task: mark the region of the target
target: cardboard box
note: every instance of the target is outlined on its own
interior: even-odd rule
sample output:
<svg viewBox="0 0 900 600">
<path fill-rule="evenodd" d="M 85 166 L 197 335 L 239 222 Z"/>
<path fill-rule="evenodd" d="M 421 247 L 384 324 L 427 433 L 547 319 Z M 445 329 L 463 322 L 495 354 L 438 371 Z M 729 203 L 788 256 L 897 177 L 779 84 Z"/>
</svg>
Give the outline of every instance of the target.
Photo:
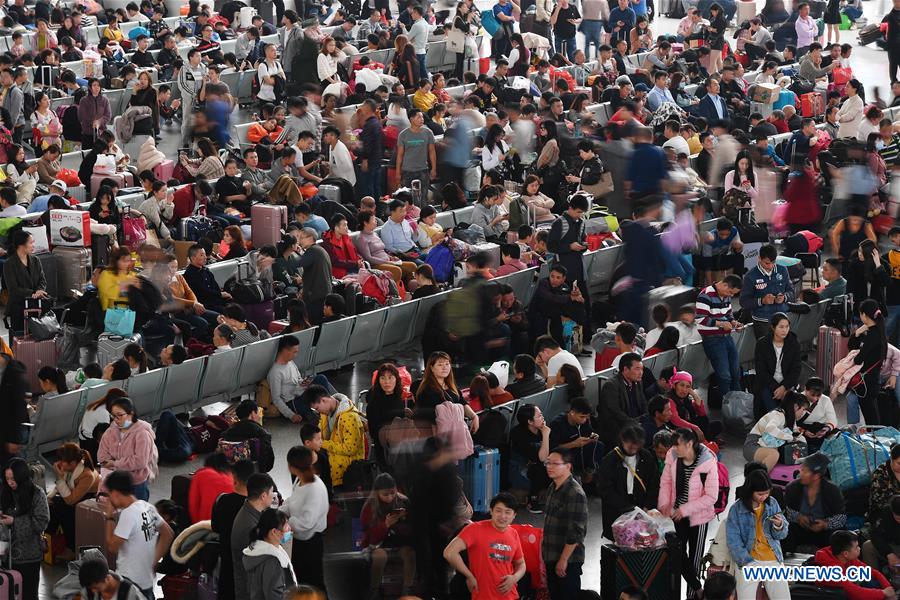
<svg viewBox="0 0 900 600">
<path fill-rule="evenodd" d="M 90 215 L 85 211 L 63 210 L 50 210 L 50 229 L 51 237 L 50 241 L 53 246 L 91 247 Z"/>
<path fill-rule="evenodd" d="M 780 85 L 765 83 L 761 83 L 754 86 L 752 101 L 755 102 L 765 104 L 773 104 L 778 100 L 781 90 Z"/>
</svg>

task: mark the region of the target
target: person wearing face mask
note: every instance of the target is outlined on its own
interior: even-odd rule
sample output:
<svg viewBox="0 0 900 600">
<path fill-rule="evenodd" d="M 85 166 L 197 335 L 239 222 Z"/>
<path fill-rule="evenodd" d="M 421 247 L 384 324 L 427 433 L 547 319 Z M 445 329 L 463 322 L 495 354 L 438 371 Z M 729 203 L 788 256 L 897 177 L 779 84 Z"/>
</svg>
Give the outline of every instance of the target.
<svg viewBox="0 0 900 600">
<path fill-rule="evenodd" d="M 317 461 L 317 454 L 305 446 L 299 445 L 291 448 L 287 454 L 288 469 L 295 480 L 290 498 L 286 500 L 284 510 L 287 515 L 294 540 L 292 545 L 291 564 L 298 575 L 298 583 L 312 585 L 324 591 L 325 587 L 323 560 L 324 552 L 324 532 L 326 528 L 329 508 L 328 492 L 326 486 L 316 473 L 314 465 Z"/>
<path fill-rule="evenodd" d="M 621 515 L 637 507 L 647 510 L 656 508 L 659 490 L 660 476 L 655 457 L 644 447 L 645 441 L 644 429 L 638 425 L 627 425 L 620 434 L 620 443 L 601 459 L 597 475 L 598 489 L 602 502 L 603 535 L 612 540 L 612 523 Z"/>
<path fill-rule="evenodd" d="M 147 500 L 149 496 L 149 482 L 158 475 L 158 452 L 155 442 L 155 436 L 152 426 L 146 421 L 138 419 L 132 401 L 126 397 L 119 397 L 110 403 L 110 414 L 114 423 L 101 437 L 97 454 L 102 476 L 106 478 L 113 470 L 123 470 L 129 472 L 134 482 L 134 496 L 141 500 Z"/>
<path fill-rule="evenodd" d="M 252 600 L 282 600 L 287 589 L 296 583 L 296 575 L 290 559 L 281 545 L 291 541 L 292 534 L 288 515 L 278 509 L 266 508 L 260 515 L 258 522 L 252 532 L 250 544 L 242 550 L 242 563 L 247 575 L 248 592 L 245 596 L 237 592 L 236 597 L 243 597 Z"/>
</svg>

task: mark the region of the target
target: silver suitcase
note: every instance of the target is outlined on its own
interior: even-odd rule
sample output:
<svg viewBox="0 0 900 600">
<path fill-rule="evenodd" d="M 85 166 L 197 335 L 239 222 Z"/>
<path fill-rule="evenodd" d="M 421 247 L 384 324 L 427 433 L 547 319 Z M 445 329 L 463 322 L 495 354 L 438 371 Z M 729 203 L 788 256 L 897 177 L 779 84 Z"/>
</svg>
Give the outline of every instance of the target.
<svg viewBox="0 0 900 600">
<path fill-rule="evenodd" d="M 325 199 L 334 201 L 341 204 L 341 189 L 337 186 L 326 184 L 318 186 L 318 194 Z"/>
<path fill-rule="evenodd" d="M 141 344 L 142 339 L 141 334 L 137 333 L 129 337 L 120 336 L 115 334 L 104 332 L 98 337 L 97 344 L 97 362 L 103 367 L 123 357 L 124 351 L 127 346 L 132 343 Z"/>
</svg>

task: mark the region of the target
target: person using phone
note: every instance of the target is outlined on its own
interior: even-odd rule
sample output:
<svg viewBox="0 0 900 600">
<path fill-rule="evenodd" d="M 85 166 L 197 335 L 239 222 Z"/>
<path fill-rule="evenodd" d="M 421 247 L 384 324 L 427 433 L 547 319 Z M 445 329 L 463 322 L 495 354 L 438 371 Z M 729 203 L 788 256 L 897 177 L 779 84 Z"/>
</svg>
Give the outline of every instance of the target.
<svg viewBox="0 0 900 600">
<path fill-rule="evenodd" d="M 776 263 L 778 252 L 774 245 L 766 244 L 760 248 L 758 264 L 744 275 L 740 298 L 742 308 L 750 310 L 755 320 L 769 320 L 778 312 L 787 313 L 789 309 L 787 303 L 795 301 L 795 291 L 787 267 Z"/>
<path fill-rule="evenodd" d="M 398 491 L 395 481 L 389 473 L 381 473 L 375 478 L 372 491 L 363 507 L 360 517 L 363 533 L 361 545 L 371 558 L 370 583 L 370 592 L 375 595 L 380 587 L 383 574 L 388 558 L 388 550 L 398 550 L 403 564 L 403 590 L 405 595 L 415 581 L 416 558 L 412 545 L 413 528 L 408 517 L 411 506 L 409 499 Z"/>
</svg>

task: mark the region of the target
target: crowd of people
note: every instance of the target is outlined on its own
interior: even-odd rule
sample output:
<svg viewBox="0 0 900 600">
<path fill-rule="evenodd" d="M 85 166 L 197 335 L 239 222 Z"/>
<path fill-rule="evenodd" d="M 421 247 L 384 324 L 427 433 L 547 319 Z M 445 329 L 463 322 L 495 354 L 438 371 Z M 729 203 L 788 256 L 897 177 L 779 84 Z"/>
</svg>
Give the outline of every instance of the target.
<svg viewBox="0 0 900 600">
<path fill-rule="evenodd" d="M 862 25 L 862 5 L 828 1 L 819 31 L 808 2 L 734 22 L 734 2 L 685 2 L 676 35 L 657 35 L 652 1 L 499 0 L 487 11 L 466 0 L 455 6 L 386 1 L 260 6 L 247 22 L 242 1 L 210 6 L 191 0 L 184 15 L 169 14 L 166 1 L 146 0 L 112 11 L 93 3 L 15 2 L 0 4 L 8 51 L 0 57 L 0 235 L 5 241 L 2 275 L 10 343 L 0 345 L 0 397 L 10 417 L 0 425 L 0 516 L 24 600 L 37 599 L 45 556 L 79 566 L 55 585 L 90 598 L 153 599 L 158 584 L 168 599 L 200 589 L 209 597 L 261 600 L 343 598 L 352 585 L 363 598 L 580 598 L 589 526 L 613 541 L 617 520 L 641 508 L 672 524 L 663 551 L 678 565 L 669 593 L 710 600 L 755 599 L 759 585 L 740 568 L 787 564 L 800 555 L 816 566 L 872 567 L 870 581 L 812 582 L 822 596 L 835 586 L 851 599 L 896 598 L 900 580 L 900 434 L 875 452 L 868 485 L 850 487 L 832 479 L 838 466 L 829 441 L 900 424 L 900 227 L 896 223 L 900 88 L 900 0 L 883 19 L 892 99 L 854 75 L 855 49 L 837 30 L 843 16 Z M 297 334 L 341 319 L 440 294 L 424 320 L 420 363 L 379 356 L 366 393 L 352 399 L 339 371 L 307 373 Z M 273 337 L 274 360 L 253 394 L 217 414 L 139 414 L 127 380 L 136 375 L 257 344 Z M 54 450 L 46 476 L 25 459 L 45 406 L 74 389 L 105 388 L 73 416 L 73 439 Z M 77 260 L 59 243 L 56 221 L 80 211 L 93 240 Z M 182 465 L 202 453 L 203 468 L 172 480 L 172 498 L 149 500 L 162 464 Z M 702 349 L 713 376 L 701 377 L 669 359 L 691 345 Z M 799 336 L 798 320 L 824 301 L 825 329 L 815 344 Z M 49 308 L 64 308 L 59 340 L 28 337 Z M 722 446 L 740 447 L 743 480 L 732 498 Z M 601 291 L 585 257 L 620 251 Z M 352 519 L 352 559 L 325 549 Z M 270 418 L 300 434 L 278 453 Z M 509 276 L 531 270 L 534 292 L 520 298 Z M 788 581 L 768 580 L 762 585 L 772 600 L 792 597 Z M 646 599 L 648 582 L 615 590 L 620 600 Z M 33 360 L 33 345 L 50 341 L 58 361 Z M 740 332 L 756 341 L 750 365 L 734 341 Z M 235 264 L 236 277 L 221 285 L 211 267 Z M 470 465 L 494 455 L 498 472 L 487 477 Z M 127 89 L 127 103 L 115 110 L 106 91 Z M 290 473 L 291 488 L 279 490 L 272 473 Z M 92 528 L 101 553 L 80 548 Z M 450 69 L 433 73 L 438 44 Z M 251 78 L 251 98 L 228 85 Z M 604 380 L 589 389 L 590 361 Z M 77 168 L 62 166 L 79 149 Z M 519 524 L 525 511 L 539 528 Z M 496 407 L 516 407 L 510 421 Z"/>
</svg>

